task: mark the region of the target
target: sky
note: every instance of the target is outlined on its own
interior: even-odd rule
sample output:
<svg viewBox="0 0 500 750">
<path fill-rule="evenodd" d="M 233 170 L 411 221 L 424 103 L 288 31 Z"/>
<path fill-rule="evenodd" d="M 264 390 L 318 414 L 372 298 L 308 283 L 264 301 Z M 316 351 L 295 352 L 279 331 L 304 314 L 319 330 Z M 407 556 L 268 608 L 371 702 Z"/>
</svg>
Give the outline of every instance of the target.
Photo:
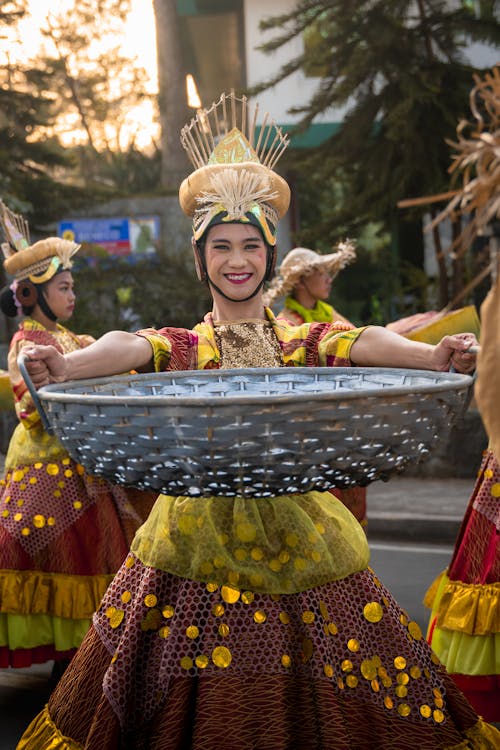
<svg viewBox="0 0 500 750">
<path fill-rule="evenodd" d="M 128 19 L 126 33 L 123 39 L 123 51 L 128 55 L 137 57 L 140 63 L 155 80 L 156 76 L 156 53 L 154 15 L 152 0 L 131 0 L 132 9 Z M 30 17 L 22 21 L 22 45 L 18 46 L 24 49 L 25 53 L 29 55 L 29 49 L 38 47 L 41 39 L 39 29 L 48 13 L 56 15 L 75 4 L 75 0 L 28 0 Z"/>
<path fill-rule="evenodd" d="M 149 90 L 153 93 L 157 91 L 156 43 L 153 4 L 152 0 L 131 0 L 131 11 L 127 21 L 125 33 L 122 39 L 122 50 L 123 54 L 137 59 L 137 63 L 147 71 L 151 80 Z M 75 4 L 75 0 L 28 0 L 29 16 L 19 23 L 19 32 L 14 39 L 0 38 L 0 60 L 3 55 L 8 55 L 12 61 L 28 59 L 40 46 L 42 39 L 39 29 L 48 13 L 56 15 Z M 144 126 L 153 117 L 150 109 L 136 112 L 137 121 L 141 123 L 142 142 L 138 139 L 138 146 L 147 146 L 151 140 L 151 136 L 157 132 L 157 126 L 152 124 L 150 129 Z"/>
</svg>

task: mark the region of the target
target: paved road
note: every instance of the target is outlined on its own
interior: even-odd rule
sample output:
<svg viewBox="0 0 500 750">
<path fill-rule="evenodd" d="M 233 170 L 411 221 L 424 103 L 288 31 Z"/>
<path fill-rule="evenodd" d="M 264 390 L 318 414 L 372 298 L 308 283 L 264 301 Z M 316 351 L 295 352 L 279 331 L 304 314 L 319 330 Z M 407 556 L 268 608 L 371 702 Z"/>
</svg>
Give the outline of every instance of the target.
<svg viewBox="0 0 500 750">
<path fill-rule="evenodd" d="M 50 694 L 49 681 L 52 664 L 38 665 L 26 670 L 19 670 L 7 669 L 0 670 L 0 750 L 14 750 L 20 736 L 30 721 L 44 706 Z"/>
</svg>

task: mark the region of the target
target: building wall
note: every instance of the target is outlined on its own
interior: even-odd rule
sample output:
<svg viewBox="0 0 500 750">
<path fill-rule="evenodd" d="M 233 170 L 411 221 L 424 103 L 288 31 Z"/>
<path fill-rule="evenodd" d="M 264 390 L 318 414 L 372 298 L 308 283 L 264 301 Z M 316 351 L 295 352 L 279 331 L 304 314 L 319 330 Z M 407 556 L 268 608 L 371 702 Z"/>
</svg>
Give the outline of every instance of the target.
<svg viewBox="0 0 500 750">
<path fill-rule="evenodd" d="M 277 36 L 277 29 L 264 32 L 259 29 L 261 19 L 286 13 L 296 5 L 296 0 L 275 0 L 271 3 L 267 0 L 244 0 L 244 20 L 245 28 L 247 85 L 251 87 L 271 77 L 285 64 L 294 59 L 303 52 L 303 41 L 298 36 L 271 55 L 258 50 L 259 46 Z M 263 92 L 258 97 L 259 104 L 264 111 L 269 111 L 279 124 L 294 124 L 299 117 L 290 115 L 288 111 L 291 107 L 300 106 L 309 100 L 318 84 L 320 79 L 306 76 L 301 72 L 297 72 L 270 89 Z M 343 110 L 335 110 L 317 117 L 317 123 L 338 123 L 343 117 Z"/>
</svg>

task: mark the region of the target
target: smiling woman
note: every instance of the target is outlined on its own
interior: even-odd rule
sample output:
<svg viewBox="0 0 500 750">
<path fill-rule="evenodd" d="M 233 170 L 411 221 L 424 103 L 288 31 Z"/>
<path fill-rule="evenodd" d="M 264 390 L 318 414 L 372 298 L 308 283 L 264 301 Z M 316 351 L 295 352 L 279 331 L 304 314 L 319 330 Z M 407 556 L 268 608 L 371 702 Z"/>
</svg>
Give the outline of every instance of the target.
<svg viewBox="0 0 500 750">
<path fill-rule="evenodd" d="M 214 492 L 212 467 L 197 472 L 206 484 L 207 497 L 160 494 L 149 517 L 137 533 L 121 569 L 106 592 L 86 638 L 47 705 L 22 736 L 17 750 L 115 750 L 119 747 L 138 750 L 227 748 L 254 749 L 257 737 L 270 750 L 419 746 L 419 750 L 498 749 L 499 733 L 482 722 L 438 665 L 417 624 L 409 619 L 368 566 L 369 552 L 366 536 L 353 515 L 331 493 L 295 488 L 289 494 L 255 497 Z M 192 218 L 196 254 L 213 296 L 213 310 L 192 330 L 169 326 L 132 333 L 111 331 L 85 350 L 62 356 L 53 347 L 33 346 L 27 368 L 35 385 L 127 371 L 206 370 L 268 366 L 271 361 L 277 373 L 298 368 L 375 365 L 447 370 L 453 351 L 467 348 L 459 337 L 447 337 L 436 347 L 409 341 L 382 328 L 349 329 L 324 322 L 295 326 L 277 318 L 263 305 L 262 284 L 275 253 L 276 226 L 287 210 L 291 191 L 272 169 L 288 141 L 273 121 L 271 147 L 264 155 L 255 136 L 255 112 L 248 112 L 247 99 L 223 95 L 217 104 L 201 113 L 182 131 L 182 142 L 193 157 L 194 172 L 182 183 L 179 196 L 182 208 Z M 217 138 L 196 139 L 208 122 L 217 123 Z M 196 431 L 215 433 L 214 428 L 196 420 Z M 269 428 L 264 419 L 256 429 L 257 440 Z M 278 451 L 272 456 L 279 466 L 287 462 Z M 475 358 L 470 352 L 462 364 L 471 366 Z M 245 422 L 249 405 L 237 418 Z"/>
</svg>

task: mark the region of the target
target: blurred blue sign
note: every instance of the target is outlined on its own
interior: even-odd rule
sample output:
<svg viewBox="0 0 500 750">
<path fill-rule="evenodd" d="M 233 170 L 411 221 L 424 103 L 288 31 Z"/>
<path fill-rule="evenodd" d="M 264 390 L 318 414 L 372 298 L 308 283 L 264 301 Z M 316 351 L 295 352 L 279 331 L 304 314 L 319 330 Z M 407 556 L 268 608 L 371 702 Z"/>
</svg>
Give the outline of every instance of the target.
<svg viewBox="0 0 500 750">
<path fill-rule="evenodd" d="M 72 240 L 78 243 L 88 243 L 98 245 L 106 249 L 110 255 L 155 255 L 160 235 L 160 220 L 158 216 L 94 218 L 62 220 L 58 225 L 58 236 Z"/>
</svg>

